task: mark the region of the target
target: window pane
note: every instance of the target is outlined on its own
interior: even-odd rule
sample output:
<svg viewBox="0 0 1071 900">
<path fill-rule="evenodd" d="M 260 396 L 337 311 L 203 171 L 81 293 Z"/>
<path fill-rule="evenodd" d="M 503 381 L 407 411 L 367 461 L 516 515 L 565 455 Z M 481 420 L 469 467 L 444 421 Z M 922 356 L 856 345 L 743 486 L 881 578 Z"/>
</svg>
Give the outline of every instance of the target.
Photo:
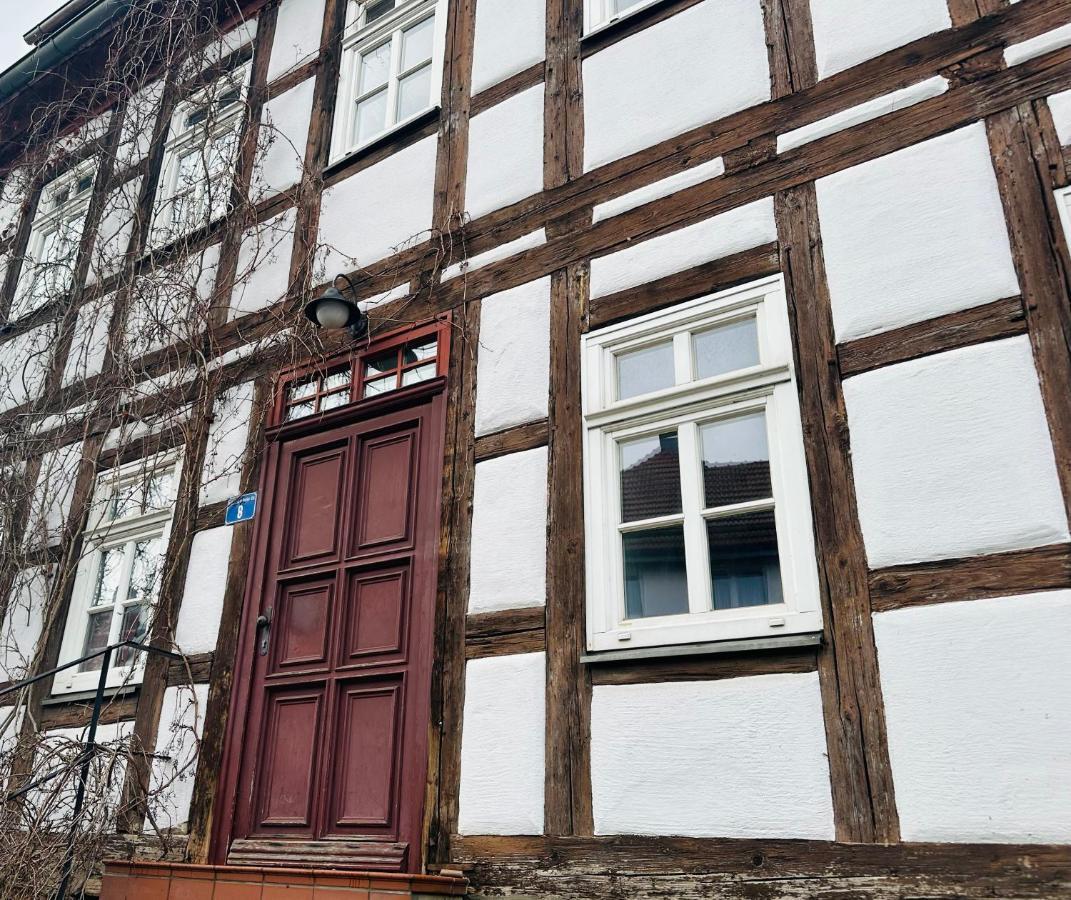
<svg viewBox="0 0 1071 900">
<path fill-rule="evenodd" d="M 351 380 L 351 369 L 348 367 L 329 374 L 324 380 L 322 391 L 333 391 L 349 384 Z"/>
<path fill-rule="evenodd" d="M 405 72 L 422 63 L 431 59 L 432 53 L 434 26 L 434 17 L 429 17 L 403 31 L 402 44 L 402 60 L 401 71 Z"/>
<path fill-rule="evenodd" d="M 772 491 L 765 414 L 761 412 L 754 414 L 707 424 L 700 428 L 703 462 L 705 504 L 707 508 L 772 497 Z"/>
<path fill-rule="evenodd" d="M 398 90 L 398 107 L 397 120 L 402 121 L 422 111 L 431 105 L 430 93 L 431 89 L 431 66 L 427 65 L 402 79 L 399 83 Z"/>
<path fill-rule="evenodd" d="M 391 44 L 389 41 L 361 54 L 359 64 L 358 95 L 362 95 L 381 87 L 386 84 L 390 73 Z"/>
<path fill-rule="evenodd" d="M 674 526 L 623 534 L 623 551 L 626 617 L 631 619 L 688 613 L 687 582 L 683 526 Z"/>
<path fill-rule="evenodd" d="M 697 378 L 707 378 L 760 364 L 756 318 L 753 317 L 724 325 L 693 335 Z"/>
<path fill-rule="evenodd" d="M 369 397 L 378 395 L 395 389 L 397 385 L 397 380 L 395 374 L 388 377 L 366 382 L 364 386 L 364 397 Z"/>
<path fill-rule="evenodd" d="M 95 588 L 89 606 L 113 605 L 118 600 L 119 585 L 124 554 L 123 548 L 115 548 L 101 551 L 98 566 Z"/>
<path fill-rule="evenodd" d="M 435 357 L 437 352 L 437 338 L 433 337 L 425 341 L 407 346 L 403 353 L 403 364 L 411 364 L 418 361 Z"/>
<path fill-rule="evenodd" d="M 383 131 L 386 126 L 387 96 L 386 89 L 358 103 L 357 107 L 355 140 L 359 143 L 365 142 Z"/>
<path fill-rule="evenodd" d="M 305 381 L 292 383 L 289 388 L 289 400 L 293 401 L 301 399 L 315 394 L 317 385 L 317 379 L 313 378 Z"/>
<path fill-rule="evenodd" d="M 639 4 L 643 0 L 612 0 L 612 3 L 614 14 L 619 14 Z"/>
<path fill-rule="evenodd" d="M 327 410 L 337 408 L 348 404 L 350 400 L 350 396 L 348 391 L 340 391 L 335 393 L 324 395 L 321 399 L 321 410 Z"/>
<path fill-rule="evenodd" d="M 310 415 L 315 412 L 315 407 L 314 402 L 305 402 L 293 405 L 287 408 L 285 417 L 287 421 L 290 421 Z"/>
<path fill-rule="evenodd" d="M 155 599 L 159 590 L 160 570 L 164 550 L 162 537 L 135 542 L 134 553 L 129 586 L 126 599 L 148 601 Z"/>
<path fill-rule="evenodd" d="M 398 357 L 396 351 L 392 350 L 391 351 L 366 359 L 364 363 L 366 378 L 372 377 L 380 373 L 390 372 L 396 368 L 398 364 Z"/>
<path fill-rule="evenodd" d="M 675 384 L 673 346 L 672 341 L 666 341 L 649 347 L 618 354 L 616 358 L 617 372 L 617 398 L 621 400 L 673 386 Z"/>
<path fill-rule="evenodd" d="M 374 0 L 365 5 L 365 25 L 369 24 L 381 18 L 393 10 L 396 4 L 396 0 Z"/>
<path fill-rule="evenodd" d="M 402 385 L 405 386 L 415 384 L 435 377 L 437 369 L 436 363 L 428 364 L 404 371 L 402 375 Z"/>
<path fill-rule="evenodd" d="M 124 608 L 120 629 L 119 640 L 131 640 L 143 643 L 148 632 L 149 616 L 149 606 L 144 604 L 135 604 Z M 136 661 L 139 651 L 129 647 L 122 647 L 116 653 L 116 665 L 127 666 L 132 664 Z"/>
<path fill-rule="evenodd" d="M 774 514 L 773 509 L 758 512 L 713 519 L 707 522 L 707 531 L 714 602 L 713 608 L 719 610 L 783 603 Z"/>
<path fill-rule="evenodd" d="M 107 647 L 113 611 L 110 609 L 89 614 L 82 656 Z M 99 656 L 82 663 L 79 667 L 79 671 L 99 671 L 103 663 L 103 656 Z"/>
<path fill-rule="evenodd" d="M 681 513 L 682 509 L 678 441 L 676 430 L 658 435 L 619 443 L 622 508 L 622 521 L 630 522 L 666 515 Z"/>
</svg>

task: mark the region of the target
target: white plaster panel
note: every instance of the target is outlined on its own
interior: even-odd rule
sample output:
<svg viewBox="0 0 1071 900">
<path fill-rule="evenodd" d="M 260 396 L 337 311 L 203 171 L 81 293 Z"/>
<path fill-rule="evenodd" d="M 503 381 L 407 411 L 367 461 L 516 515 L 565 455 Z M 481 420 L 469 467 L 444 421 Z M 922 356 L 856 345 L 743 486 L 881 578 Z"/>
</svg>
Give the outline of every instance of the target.
<svg viewBox="0 0 1071 900">
<path fill-rule="evenodd" d="M 132 96 L 125 109 L 116 154 L 117 168 L 135 165 L 143 160 L 148 154 L 151 147 L 152 134 L 157 120 L 164 89 L 164 80 L 160 79 L 146 85 Z"/>
<path fill-rule="evenodd" d="M 474 117 L 470 122 L 466 206 L 467 212 L 475 218 L 539 192 L 543 189 L 543 90 L 541 83 L 496 105 Z"/>
<path fill-rule="evenodd" d="M 475 20 L 475 38 L 472 67 L 472 93 L 475 94 L 543 60 L 545 53 L 546 0 L 479 0 L 476 5 Z"/>
<path fill-rule="evenodd" d="M 202 474 L 200 500 L 202 505 L 229 499 L 239 494 L 241 472 L 245 458 L 250 418 L 252 413 L 254 388 L 252 382 L 245 382 L 222 393 L 216 400 L 213 412 L 213 420 L 209 429 L 206 455 Z"/>
<path fill-rule="evenodd" d="M 596 833 L 745 837 L 834 838 L 834 827 L 821 699 L 817 673 L 764 675 L 714 681 L 594 687 L 591 714 L 592 794 Z"/>
<path fill-rule="evenodd" d="M 467 664 L 462 746 L 458 827 L 461 834 L 542 834 L 544 817 L 544 773 L 546 673 L 544 652 L 472 660 Z"/>
<path fill-rule="evenodd" d="M 249 230 L 244 235 L 239 251 L 235 281 L 230 302 L 230 317 L 234 318 L 269 306 L 282 299 L 287 293 L 296 221 L 296 209 L 292 208 Z"/>
<path fill-rule="evenodd" d="M 548 408 L 549 377 L 550 279 L 545 278 L 484 298 L 482 302 L 479 338 L 475 427 L 477 435 L 488 433 L 546 417 Z"/>
<path fill-rule="evenodd" d="M 135 222 L 140 218 L 139 201 L 143 178 L 139 176 L 124 183 L 109 194 L 105 201 L 90 257 L 90 263 L 86 283 L 91 284 L 118 271 L 128 249 Z"/>
<path fill-rule="evenodd" d="M 546 243 L 545 229 L 541 228 L 520 237 L 452 264 L 443 269 L 439 280 L 444 282 L 465 273 L 469 273 L 497 261 L 508 258 L 523 251 Z"/>
<path fill-rule="evenodd" d="M 719 176 L 723 175 L 725 170 L 722 156 L 713 159 L 629 192 L 600 204 L 595 205 L 593 209 L 593 221 L 597 222 L 617 215 L 652 201 Z"/>
<path fill-rule="evenodd" d="M 280 6 L 268 69 L 267 76 L 269 82 L 318 54 L 323 29 L 325 0 L 284 0 Z"/>
<path fill-rule="evenodd" d="M 18 335 L 0 346 L 0 413 L 37 398 L 41 392 L 51 364 L 55 343 L 56 329 L 54 324 L 49 323 Z"/>
<path fill-rule="evenodd" d="M 27 676 L 36 653 L 43 626 L 43 614 L 48 598 L 50 581 L 47 567 L 42 566 L 22 570 L 16 575 L 9 593 L 7 608 L 0 637 L 0 677 L 4 681 L 15 681 Z"/>
<path fill-rule="evenodd" d="M 946 0 L 897 0 L 893 3 L 883 0 L 810 0 L 819 77 L 823 78 L 931 33 L 949 28 L 951 23 Z"/>
<path fill-rule="evenodd" d="M 359 172 L 326 190 L 322 198 L 319 237 L 322 247 L 320 267 L 330 274 L 353 269 L 355 265 L 366 265 L 389 255 L 399 248 L 426 240 L 431 227 L 437 138 L 430 136 Z"/>
<path fill-rule="evenodd" d="M 147 827 L 166 829 L 178 827 L 188 821 L 198 760 L 199 741 L 202 735 L 208 698 L 208 684 L 167 687 L 163 697 L 155 752 L 150 775 L 151 816 L 146 816 Z"/>
<path fill-rule="evenodd" d="M 590 280 L 592 297 L 597 297 L 649 282 L 696 265 L 759 246 L 777 239 L 772 198 L 765 198 L 744 206 L 596 259 L 592 260 Z"/>
<path fill-rule="evenodd" d="M 1071 24 L 1067 24 L 1041 34 L 1022 42 L 1009 45 L 1004 52 L 1004 58 L 1007 66 L 1013 66 L 1037 57 L 1049 52 L 1068 46 L 1071 42 Z"/>
<path fill-rule="evenodd" d="M 1071 90 L 1058 93 L 1047 98 L 1049 108 L 1061 146 L 1071 145 Z"/>
<path fill-rule="evenodd" d="M 315 79 L 310 78 L 265 103 L 262 114 L 262 125 L 258 139 L 261 145 L 261 152 L 255 172 L 253 189 L 257 197 L 265 197 L 291 188 L 301 180 L 311 118 Z"/>
<path fill-rule="evenodd" d="M 546 602 L 547 449 L 542 447 L 476 463 L 471 540 L 469 613 L 538 606 Z"/>
<path fill-rule="evenodd" d="M 69 516 L 83 451 L 82 442 L 76 442 L 47 452 L 42 457 L 40 469 L 31 500 L 23 542 L 25 547 L 40 547 L 49 546 L 58 541 Z"/>
<path fill-rule="evenodd" d="M 978 123 L 818 180 L 817 191 L 825 259 L 837 339 L 846 341 L 1020 293 L 984 126 Z"/>
<path fill-rule="evenodd" d="M 113 312 L 114 292 L 101 298 L 88 301 L 79 311 L 71 348 L 65 362 L 62 384 L 67 385 L 79 380 L 91 377 L 100 373 L 107 347 L 109 323 Z"/>
<path fill-rule="evenodd" d="M 908 841 L 1035 842 L 1067 843 L 1071 838 L 1071 655 L 1066 638 L 1071 631 L 1071 591 L 1061 591 L 927 606 L 875 614 L 874 619 L 892 769 L 902 836 Z"/>
<path fill-rule="evenodd" d="M 770 99 L 770 80 L 760 0 L 706 0 L 587 57 L 583 63 L 585 122 L 585 167 L 586 171 L 698 126 Z"/>
<path fill-rule="evenodd" d="M 193 538 L 183 597 L 175 632 L 175 643 L 182 653 L 191 654 L 215 651 L 222 611 L 234 526 L 222 526 L 198 532 Z"/>
<path fill-rule="evenodd" d="M 1065 541 L 1069 535 L 1050 438 L 1028 337 L 1023 336 L 955 350 L 873 371 L 844 381 L 860 520 L 871 567 L 992 553 Z"/>
</svg>

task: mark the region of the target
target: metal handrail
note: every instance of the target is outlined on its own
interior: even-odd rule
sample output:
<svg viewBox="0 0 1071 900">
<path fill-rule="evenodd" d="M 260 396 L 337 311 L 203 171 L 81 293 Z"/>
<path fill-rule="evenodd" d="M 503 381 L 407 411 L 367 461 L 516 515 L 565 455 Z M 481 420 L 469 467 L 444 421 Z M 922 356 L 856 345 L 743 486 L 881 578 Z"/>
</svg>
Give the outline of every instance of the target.
<svg viewBox="0 0 1071 900">
<path fill-rule="evenodd" d="M 15 683 L 0 691 L 0 698 L 92 659 L 103 656 L 88 733 L 83 744 L 84 750 L 74 762 L 81 764 L 72 820 L 62 870 L 62 879 L 56 894 L 56 900 L 65 900 L 73 872 L 76 839 L 80 826 L 90 768 L 98 748 L 96 737 L 114 651 L 124 647 L 147 653 L 154 653 L 175 660 L 183 660 L 181 654 L 131 640 L 124 640 Z M 7 801 L 18 798 L 71 768 L 65 767 L 51 772 L 16 791 L 7 793 Z"/>
</svg>

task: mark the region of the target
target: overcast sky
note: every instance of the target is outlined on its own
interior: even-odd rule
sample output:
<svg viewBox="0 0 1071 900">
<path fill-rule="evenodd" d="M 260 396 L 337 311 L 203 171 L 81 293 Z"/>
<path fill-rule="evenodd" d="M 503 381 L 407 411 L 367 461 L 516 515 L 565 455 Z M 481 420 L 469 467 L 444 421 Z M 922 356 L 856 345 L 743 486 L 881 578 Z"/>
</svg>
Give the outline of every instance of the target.
<svg viewBox="0 0 1071 900">
<path fill-rule="evenodd" d="M 5 70 L 28 52 L 30 48 L 22 39 L 22 34 L 63 5 L 67 0 L 0 0 L 0 58 L 0 70 Z"/>
</svg>

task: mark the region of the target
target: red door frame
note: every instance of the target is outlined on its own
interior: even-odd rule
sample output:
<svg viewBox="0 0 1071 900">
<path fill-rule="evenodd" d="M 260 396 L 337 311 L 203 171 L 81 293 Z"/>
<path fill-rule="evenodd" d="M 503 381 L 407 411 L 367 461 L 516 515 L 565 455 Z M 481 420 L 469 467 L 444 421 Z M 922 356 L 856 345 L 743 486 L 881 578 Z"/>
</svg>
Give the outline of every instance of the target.
<svg viewBox="0 0 1071 900">
<path fill-rule="evenodd" d="M 289 384 L 310 372 L 330 370 L 343 362 L 345 357 L 292 367 L 280 376 L 264 440 L 266 446 L 258 480 L 259 509 L 253 524 L 254 531 L 243 602 L 218 786 L 214 801 L 208 861 L 224 866 L 235 830 L 237 795 L 243 757 L 242 748 L 248 724 L 256 638 L 254 626 L 264 586 L 275 496 L 270 489 L 276 478 L 282 441 L 332 430 L 363 419 L 376 417 L 430 400 L 434 401 L 433 427 L 429 432 L 431 461 L 442 468 L 445 434 L 445 392 L 450 340 L 450 317 L 446 315 L 432 323 L 393 330 L 351 356 L 354 395 L 362 388 L 360 360 L 431 333 L 438 333 L 438 370 L 436 378 L 292 422 L 283 422 L 284 392 Z M 408 868 L 416 873 L 422 870 L 425 846 L 419 840 L 411 849 Z M 435 507 L 441 515 L 441 479 L 434 479 Z M 419 762 L 426 774 L 428 761 L 426 750 Z M 428 524 L 438 535 L 439 520 Z M 437 540 L 429 549 L 437 556 Z M 423 817 L 424 809 L 416 811 L 418 819 Z M 428 647 L 434 652 L 434 639 Z M 429 667 L 434 673 L 434 659 Z"/>
</svg>

